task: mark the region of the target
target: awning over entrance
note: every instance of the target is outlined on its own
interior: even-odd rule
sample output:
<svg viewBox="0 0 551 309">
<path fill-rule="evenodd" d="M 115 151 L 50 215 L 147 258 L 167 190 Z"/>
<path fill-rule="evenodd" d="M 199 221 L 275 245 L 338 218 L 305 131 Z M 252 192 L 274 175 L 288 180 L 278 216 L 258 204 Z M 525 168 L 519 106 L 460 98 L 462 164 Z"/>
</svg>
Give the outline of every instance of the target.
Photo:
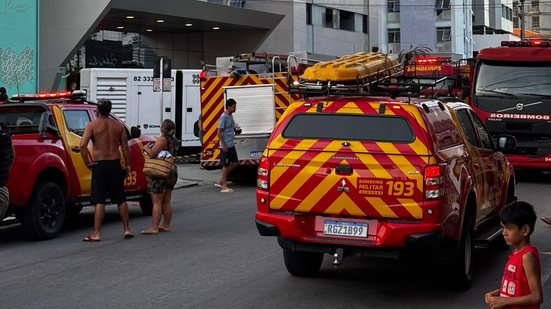
<svg viewBox="0 0 551 309">
<path fill-rule="evenodd" d="M 258 46 L 280 22 L 285 16 L 194 0 L 51 0 L 41 4 L 40 12 L 39 89 L 44 90 L 56 88 L 62 73 L 58 73 L 58 67 L 63 66 L 82 44 L 97 30 L 109 30 L 123 32 L 139 33 L 149 37 L 162 36 L 168 34 L 202 34 L 204 48 L 202 52 L 213 52 L 206 49 L 216 46 L 215 42 L 221 33 L 233 37 L 252 47 Z M 249 37 L 256 42 L 246 42 L 243 37 L 239 38 L 240 33 L 254 34 Z"/>
</svg>

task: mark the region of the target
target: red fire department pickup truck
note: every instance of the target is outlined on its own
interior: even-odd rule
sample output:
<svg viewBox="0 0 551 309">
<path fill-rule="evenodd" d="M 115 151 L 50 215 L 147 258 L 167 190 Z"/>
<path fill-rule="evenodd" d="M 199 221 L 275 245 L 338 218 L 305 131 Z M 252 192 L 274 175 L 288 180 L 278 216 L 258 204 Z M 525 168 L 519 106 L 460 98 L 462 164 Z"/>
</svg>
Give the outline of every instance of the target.
<svg viewBox="0 0 551 309">
<path fill-rule="evenodd" d="M 472 275 L 472 258 L 475 244 L 489 246 L 490 242 L 502 240 L 497 214 L 501 208 L 515 199 L 515 171 L 501 151 L 513 151 L 516 141 L 512 135 L 499 136 L 497 146 L 477 115 L 466 103 L 454 98 L 419 98 L 424 89 L 419 79 L 398 74 L 396 62 L 383 55 L 358 55 L 357 74 L 349 61 L 320 65 L 310 78 L 290 86 L 290 91 L 297 91 L 310 96 L 289 106 L 274 129 L 259 164 L 257 183 L 257 204 L 256 223 L 260 235 L 278 237 L 287 270 L 296 276 L 312 276 L 318 273 L 324 254 L 332 254 L 336 266 L 348 255 L 362 255 L 395 258 L 410 257 L 447 265 L 446 276 L 454 287 L 464 290 L 470 286 Z M 338 83 L 323 83 L 316 76 L 321 74 L 333 81 L 340 78 Z M 368 71 L 360 65 L 365 58 L 370 59 Z M 342 81 L 347 76 L 360 77 Z M 362 72 L 368 72 L 362 81 Z M 432 84 L 426 87 L 439 88 Z"/>
<path fill-rule="evenodd" d="M 80 153 L 79 144 L 86 125 L 96 117 L 96 105 L 85 101 L 83 96 L 66 92 L 62 93 L 22 96 L 5 104 L 0 105 L 0 123 L 11 135 L 15 156 L 7 184 L 10 193 L 9 206 L 6 214 L 15 214 L 27 235 L 35 239 L 49 239 L 55 237 L 60 231 L 67 215 L 78 214 L 82 207 L 89 204 L 91 181 L 91 172 L 84 164 Z M 131 172 L 125 180 L 125 187 L 128 200 L 140 200 L 140 206 L 145 213 L 150 213 L 152 205 L 147 189 L 146 181 L 142 171 L 143 164 L 142 145 L 154 141 L 153 137 L 141 136 L 138 128 L 127 128 L 130 153 Z M 123 122 L 112 114 L 113 119 Z"/>
</svg>

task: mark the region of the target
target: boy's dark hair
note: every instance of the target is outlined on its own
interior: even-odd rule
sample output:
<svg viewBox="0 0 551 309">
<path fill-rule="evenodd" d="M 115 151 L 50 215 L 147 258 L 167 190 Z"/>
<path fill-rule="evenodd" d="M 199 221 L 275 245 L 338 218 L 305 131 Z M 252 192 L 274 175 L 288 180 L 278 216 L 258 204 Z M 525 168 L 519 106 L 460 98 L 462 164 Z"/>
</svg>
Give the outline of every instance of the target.
<svg viewBox="0 0 551 309">
<path fill-rule="evenodd" d="M 237 102 L 233 99 L 231 98 L 227 100 L 225 105 L 226 107 L 227 110 L 228 108 L 233 106 L 237 104 Z"/>
<path fill-rule="evenodd" d="M 112 104 L 110 100 L 106 99 L 101 99 L 97 101 L 97 109 L 100 114 L 104 116 L 108 116 L 112 108 Z"/>
<path fill-rule="evenodd" d="M 530 235 L 534 231 L 536 219 L 537 219 L 533 206 L 530 203 L 522 201 L 515 201 L 502 209 L 499 213 L 499 217 L 500 221 L 504 224 L 512 224 L 516 225 L 519 229 L 526 225 L 530 226 Z"/>
</svg>

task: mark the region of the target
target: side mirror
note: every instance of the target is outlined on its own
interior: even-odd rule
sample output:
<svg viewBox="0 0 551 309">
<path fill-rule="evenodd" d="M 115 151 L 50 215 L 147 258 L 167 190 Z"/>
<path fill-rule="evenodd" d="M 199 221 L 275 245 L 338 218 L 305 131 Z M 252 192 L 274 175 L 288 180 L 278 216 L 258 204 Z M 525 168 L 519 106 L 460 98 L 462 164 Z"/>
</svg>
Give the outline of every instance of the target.
<svg viewBox="0 0 551 309">
<path fill-rule="evenodd" d="M 132 126 L 130 131 L 131 135 L 131 138 L 139 138 L 141 135 L 141 131 L 138 127 Z"/>
<path fill-rule="evenodd" d="M 510 153 L 515 149 L 517 145 L 517 141 L 515 137 L 511 135 L 499 135 L 497 141 L 497 149 L 505 153 Z"/>
<path fill-rule="evenodd" d="M 57 136 L 59 136 L 59 131 L 55 125 L 54 125 L 52 112 L 48 111 L 43 113 L 42 112 L 41 118 L 39 124 L 39 131 L 43 136 L 47 133 L 53 134 Z"/>
</svg>

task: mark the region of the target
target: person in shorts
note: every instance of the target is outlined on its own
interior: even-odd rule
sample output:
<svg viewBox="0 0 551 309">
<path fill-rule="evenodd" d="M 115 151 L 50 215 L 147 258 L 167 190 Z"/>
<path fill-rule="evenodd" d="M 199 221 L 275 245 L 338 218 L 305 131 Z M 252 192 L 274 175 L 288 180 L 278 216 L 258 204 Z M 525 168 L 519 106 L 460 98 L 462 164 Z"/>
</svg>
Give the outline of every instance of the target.
<svg viewBox="0 0 551 309">
<path fill-rule="evenodd" d="M 217 134 L 219 139 L 219 148 L 221 149 L 220 162 L 222 169 L 221 177 L 219 182 L 215 183 L 216 186 L 221 188 L 221 192 L 224 193 L 232 192 L 235 191 L 227 186 L 227 177 L 235 168 L 238 164 L 238 158 L 235 146 L 235 133 L 239 134 L 242 130 L 236 125 L 232 115 L 236 110 L 236 106 L 237 102 L 233 99 L 228 99 L 225 104 L 225 110 L 219 118 Z"/>
<path fill-rule="evenodd" d="M 108 197 L 111 203 L 117 204 L 124 229 L 124 238 L 129 239 L 134 237 L 129 227 L 129 216 L 124 187 L 124 179 L 130 173 L 128 140 L 126 128 L 119 122 L 109 116 L 112 106 L 111 100 L 101 99 L 97 102 L 97 118 L 95 119 L 86 126 L 80 145 L 81 154 L 85 164 L 92 172 L 91 195 L 91 202 L 95 204 L 94 229 L 83 241 L 92 242 L 100 241 L 100 231 L 105 212 L 105 206 Z M 90 161 L 88 150 L 88 142 L 93 141 L 93 161 Z M 121 164 L 121 160 L 119 146 L 123 153 L 125 165 L 124 168 Z"/>
<path fill-rule="evenodd" d="M 177 166 L 173 165 L 170 173 L 167 179 L 148 176 L 147 179 L 148 192 L 150 193 L 153 205 L 152 214 L 152 225 L 142 231 L 142 234 L 151 235 L 160 232 L 171 232 L 171 226 L 172 213 L 171 202 L 171 195 L 178 179 Z M 171 157 L 175 157 L 177 153 L 178 141 L 175 136 L 176 130 L 176 125 L 171 119 L 164 119 L 160 128 L 161 136 L 156 139 L 156 141 L 152 147 L 146 147 L 142 150 L 150 157 L 153 158 L 158 157 L 161 152 L 167 152 L 169 153 Z M 161 225 L 161 216 L 164 222 Z M 165 153 L 164 156 L 169 157 Z"/>
<path fill-rule="evenodd" d="M 541 281 L 541 265 L 538 250 L 531 244 L 530 237 L 534 230 L 537 217 L 531 204 L 521 201 L 515 201 L 504 208 L 500 211 L 499 216 L 503 230 L 502 234 L 506 243 L 514 248 L 505 266 L 501 282 L 500 288 L 492 291 L 485 294 L 485 301 L 489 308 L 528 309 L 539 309 L 540 305 L 543 301 L 543 295 Z"/>
</svg>

